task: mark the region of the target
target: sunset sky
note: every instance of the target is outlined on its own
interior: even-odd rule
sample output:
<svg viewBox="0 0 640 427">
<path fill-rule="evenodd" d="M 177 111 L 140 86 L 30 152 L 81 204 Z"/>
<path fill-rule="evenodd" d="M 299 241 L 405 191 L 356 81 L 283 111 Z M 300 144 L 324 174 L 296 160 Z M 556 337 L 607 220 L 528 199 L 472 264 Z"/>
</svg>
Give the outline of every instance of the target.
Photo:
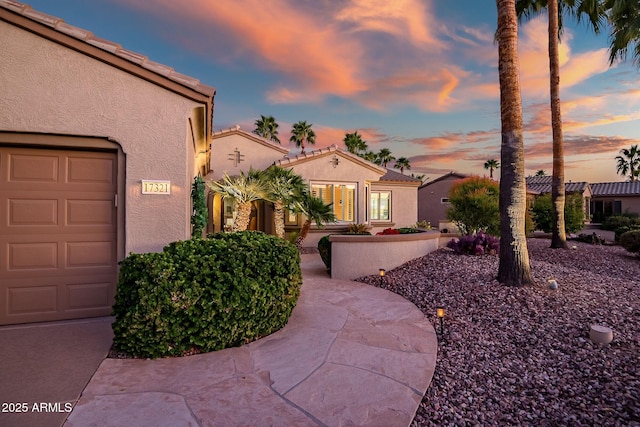
<svg viewBox="0 0 640 427">
<path fill-rule="evenodd" d="M 286 147 L 292 123 L 302 120 L 312 123 L 317 136 L 316 148 L 343 144 L 344 133 L 358 130 L 373 152 L 387 146 L 396 157 L 409 157 L 412 172 L 433 179 L 449 171 L 485 175 L 484 161 L 500 156 L 500 127 L 497 47 L 493 41 L 497 17 L 495 0 L 186 0 L 26 0 L 34 9 L 51 14 L 195 78 L 217 89 L 214 114 L 214 131 L 238 125 L 250 132 L 259 115 L 273 115 L 280 125 L 280 139 Z M 631 60 L 608 67 L 608 28 L 599 37 L 586 25 L 567 19 L 561 45 L 561 92 L 565 150 L 565 174 L 566 180 L 596 182 L 625 180 L 616 173 L 615 157 L 621 148 L 640 143 L 640 70 L 634 67 Z M 527 175 L 542 169 L 551 174 L 551 131 L 550 127 L 546 14 L 520 26 L 520 57 Z"/>
</svg>

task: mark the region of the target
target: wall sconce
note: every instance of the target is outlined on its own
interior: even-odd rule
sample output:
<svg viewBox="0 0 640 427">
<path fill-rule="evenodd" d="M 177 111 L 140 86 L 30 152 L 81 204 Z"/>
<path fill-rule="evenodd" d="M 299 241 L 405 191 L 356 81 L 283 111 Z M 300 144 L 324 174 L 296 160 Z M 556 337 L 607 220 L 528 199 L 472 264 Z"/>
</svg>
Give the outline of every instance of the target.
<svg viewBox="0 0 640 427">
<path fill-rule="evenodd" d="M 436 314 L 440 321 L 440 332 L 442 336 L 444 334 L 444 330 L 443 321 L 445 315 L 445 311 L 444 307 L 440 306 L 436 308 Z"/>
<path fill-rule="evenodd" d="M 386 270 L 381 268 L 379 270 L 379 279 L 380 283 L 379 284 L 381 288 L 383 284 L 383 280 L 386 273 Z"/>
<path fill-rule="evenodd" d="M 340 161 L 340 160 L 335 154 L 332 159 L 330 161 L 334 168 L 336 168 L 338 165 Z"/>
</svg>

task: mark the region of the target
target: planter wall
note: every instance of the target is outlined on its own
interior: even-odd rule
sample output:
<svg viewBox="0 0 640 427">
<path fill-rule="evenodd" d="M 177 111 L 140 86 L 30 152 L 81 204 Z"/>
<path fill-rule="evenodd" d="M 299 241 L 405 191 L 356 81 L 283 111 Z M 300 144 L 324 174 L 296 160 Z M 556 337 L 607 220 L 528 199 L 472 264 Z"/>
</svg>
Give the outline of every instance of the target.
<svg viewBox="0 0 640 427">
<path fill-rule="evenodd" d="M 413 259 L 421 257 L 439 248 L 440 233 L 435 230 L 423 233 L 391 235 L 331 235 L 330 240 L 332 244 L 331 275 L 332 279 L 343 279 L 350 280 L 367 275 L 378 274 L 380 268 L 387 270 L 393 269 Z"/>
</svg>

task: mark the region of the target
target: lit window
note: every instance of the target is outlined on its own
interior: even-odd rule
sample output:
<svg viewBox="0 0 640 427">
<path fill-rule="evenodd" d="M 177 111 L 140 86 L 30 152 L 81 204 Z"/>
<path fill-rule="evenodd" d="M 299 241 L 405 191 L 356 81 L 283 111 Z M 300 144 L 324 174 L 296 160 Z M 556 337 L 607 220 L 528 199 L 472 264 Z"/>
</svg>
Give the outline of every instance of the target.
<svg viewBox="0 0 640 427">
<path fill-rule="evenodd" d="M 338 184 L 330 183 L 320 184 L 316 183 L 311 185 L 312 195 L 323 200 L 325 204 L 332 204 L 333 210 L 337 221 L 344 222 L 355 222 L 356 212 L 355 207 L 356 195 L 356 184 Z"/>
<path fill-rule="evenodd" d="M 370 200 L 371 202 L 370 206 L 371 212 L 371 220 L 383 220 L 390 221 L 390 206 L 391 192 L 380 192 L 372 191 Z"/>
</svg>

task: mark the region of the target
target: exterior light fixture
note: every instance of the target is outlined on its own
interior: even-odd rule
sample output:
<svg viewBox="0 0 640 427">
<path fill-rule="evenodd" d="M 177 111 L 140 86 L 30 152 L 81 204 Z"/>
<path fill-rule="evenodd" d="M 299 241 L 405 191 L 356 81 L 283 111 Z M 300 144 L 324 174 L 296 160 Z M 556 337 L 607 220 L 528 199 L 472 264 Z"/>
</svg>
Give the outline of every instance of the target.
<svg viewBox="0 0 640 427">
<path fill-rule="evenodd" d="M 332 159 L 330 161 L 332 164 L 335 169 L 338 165 L 340 161 L 338 157 L 335 154 Z"/>
<path fill-rule="evenodd" d="M 436 308 L 436 314 L 440 321 L 440 332 L 442 336 L 444 332 L 443 319 L 444 321 L 445 311 L 444 307 L 440 306 Z"/>
<path fill-rule="evenodd" d="M 383 284 L 383 280 L 386 273 L 386 270 L 382 268 L 380 268 L 379 271 L 379 282 L 380 288 Z"/>
</svg>

